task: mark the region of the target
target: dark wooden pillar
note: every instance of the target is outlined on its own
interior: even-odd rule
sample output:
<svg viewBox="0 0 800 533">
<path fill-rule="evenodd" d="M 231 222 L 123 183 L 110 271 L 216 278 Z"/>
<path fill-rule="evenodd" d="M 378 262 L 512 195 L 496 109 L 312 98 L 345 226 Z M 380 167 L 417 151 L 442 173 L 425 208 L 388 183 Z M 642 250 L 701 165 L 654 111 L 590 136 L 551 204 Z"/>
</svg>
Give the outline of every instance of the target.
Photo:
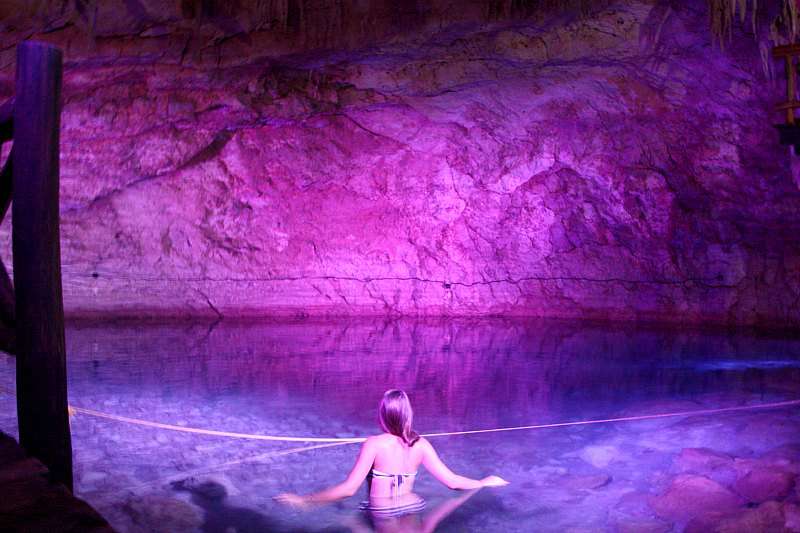
<svg viewBox="0 0 800 533">
<path fill-rule="evenodd" d="M 13 179 L 12 221 L 13 233 L 13 269 L 16 298 L 15 319 L 17 331 L 17 384 L 20 443 L 30 454 L 40 459 L 50 470 L 52 479 L 72 489 L 72 455 L 68 416 L 59 234 L 59 137 L 61 102 L 62 56 L 57 48 L 39 42 L 24 42 L 18 45 L 14 116 Z"/>
</svg>

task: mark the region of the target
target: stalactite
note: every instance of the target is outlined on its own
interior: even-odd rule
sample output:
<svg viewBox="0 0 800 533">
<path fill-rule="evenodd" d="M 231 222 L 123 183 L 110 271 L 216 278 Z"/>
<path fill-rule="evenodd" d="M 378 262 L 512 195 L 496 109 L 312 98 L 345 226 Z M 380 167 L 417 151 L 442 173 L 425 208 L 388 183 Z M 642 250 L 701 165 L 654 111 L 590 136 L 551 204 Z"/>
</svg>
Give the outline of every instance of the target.
<svg viewBox="0 0 800 533">
<path fill-rule="evenodd" d="M 345 0 L 165 0 L 160 8 L 144 8 L 142 1 L 114 0 L 119 12 L 118 20 L 130 20 L 132 24 L 145 28 L 151 25 L 193 23 L 192 31 L 200 31 L 204 25 L 209 25 L 216 40 L 223 40 L 236 34 L 264 31 L 277 31 L 291 35 L 308 47 L 336 46 L 344 42 L 357 43 L 361 37 L 376 36 L 375 17 L 394 17 L 399 29 L 407 20 L 410 13 L 423 20 L 431 12 L 440 24 L 456 21 L 465 11 L 453 10 L 446 1 L 428 3 L 439 7 L 422 8 L 423 3 L 377 0 L 366 4 Z M 771 46 L 796 42 L 800 31 L 798 0 L 782 0 L 772 3 L 755 0 L 707 0 L 711 33 L 715 43 L 724 48 L 733 38 L 735 27 L 740 25 L 756 35 L 760 49 L 765 41 Z M 90 41 L 107 33 L 109 3 L 92 0 L 31 0 L 15 7 L 16 15 L 22 19 L 33 16 L 41 31 L 49 31 L 55 26 L 71 24 L 87 34 Z M 588 17 L 611 4 L 610 0 L 472 0 L 464 3 L 479 18 L 489 21 L 498 21 L 547 13 L 568 13 Z M 106 19 L 100 19 L 99 11 L 104 11 Z"/>
<path fill-rule="evenodd" d="M 757 0 L 707 0 L 712 35 L 721 46 L 732 39 L 734 22 L 738 13 L 740 23 L 744 25 L 747 20 L 748 12 L 750 16 L 750 29 L 755 34 L 759 34 L 758 21 L 759 15 L 765 6 L 760 5 Z M 780 13 L 772 22 L 768 38 L 775 44 L 784 44 L 796 42 L 800 28 L 800 22 L 798 18 L 798 5 L 797 0 L 781 0 Z"/>
<path fill-rule="evenodd" d="M 757 0 L 707 0 L 712 37 L 714 41 L 722 48 L 733 39 L 734 24 L 738 13 L 739 23 L 745 26 L 749 12 L 750 29 L 758 42 L 759 49 L 764 73 L 766 77 L 773 78 L 773 69 L 770 51 L 773 46 L 796 43 L 800 29 L 800 22 L 798 18 L 798 5 L 797 0 L 781 0 L 780 10 L 770 23 L 768 31 L 763 31 L 759 26 L 759 20 L 767 6 L 760 5 Z"/>
</svg>

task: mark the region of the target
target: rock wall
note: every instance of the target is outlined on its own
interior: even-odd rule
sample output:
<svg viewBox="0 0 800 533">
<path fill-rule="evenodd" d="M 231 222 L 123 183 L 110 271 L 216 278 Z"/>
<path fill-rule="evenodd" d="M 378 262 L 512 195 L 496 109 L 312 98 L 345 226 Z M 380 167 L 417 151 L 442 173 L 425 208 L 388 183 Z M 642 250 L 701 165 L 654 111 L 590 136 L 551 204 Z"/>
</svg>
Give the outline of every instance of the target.
<svg viewBox="0 0 800 533">
<path fill-rule="evenodd" d="M 95 29 L 94 41 L 72 24 L 37 34 L 11 28 L 3 37 L 0 97 L 13 93 L 13 43 L 30 35 L 59 43 L 66 51 L 62 129 L 62 253 L 65 309 L 71 315 L 521 315 L 796 326 L 800 321 L 800 192 L 792 180 L 786 149 L 777 144 L 772 107 L 781 87 L 764 80 L 755 43 L 743 41 L 724 51 L 712 47 L 703 3 L 627 1 L 608 5 L 590 16 L 558 15 L 505 18 L 482 12 L 451 23 L 441 16 L 415 19 L 412 31 L 391 34 L 391 23 L 371 36 L 344 32 L 339 46 L 309 54 L 317 42 L 260 29 L 201 41 L 180 22 L 143 23 L 132 31 Z"/>
</svg>

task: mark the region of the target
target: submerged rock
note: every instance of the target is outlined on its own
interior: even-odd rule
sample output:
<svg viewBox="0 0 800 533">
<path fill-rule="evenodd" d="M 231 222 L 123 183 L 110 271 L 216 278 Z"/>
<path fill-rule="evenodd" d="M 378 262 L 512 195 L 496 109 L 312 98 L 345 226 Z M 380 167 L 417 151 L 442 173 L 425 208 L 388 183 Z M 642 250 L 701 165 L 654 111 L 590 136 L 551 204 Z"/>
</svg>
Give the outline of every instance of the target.
<svg viewBox="0 0 800 533">
<path fill-rule="evenodd" d="M 733 459 L 730 455 L 712 450 L 708 448 L 683 448 L 675 460 L 675 465 L 678 470 L 684 472 L 706 473 L 721 467 L 729 466 L 733 466 Z"/>
<path fill-rule="evenodd" d="M 656 519 L 638 518 L 631 518 L 618 521 L 615 525 L 615 530 L 619 533 L 667 533 L 673 531 L 673 526 L 671 523 L 662 521 Z"/>
<path fill-rule="evenodd" d="M 778 533 L 787 531 L 785 516 L 782 504 L 774 501 L 764 503 L 755 508 L 741 510 L 733 513 L 711 512 L 703 516 L 690 520 L 685 529 L 685 533 L 769 533 L 773 532 Z"/>
<path fill-rule="evenodd" d="M 745 502 L 741 498 L 720 484 L 708 478 L 696 475 L 683 474 L 674 478 L 667 489 L 663 494 L 651 498 L 650 505 L 659 516 L 673 520 L 680 521 L 686 520 L 713 512 L 733 511 Z"/>
<path fill-rule="evenodd" d="M 204 521 L 204 515 L 202 509 L 190 503 L 177 499 L 164 496 L 149 495 L 131 498 L 127 503 L 126 507 L 130 514 L 131 518 L 138 528 L 145 531 L 183 531 L 188 532 L 199 531 Z"/>
<path fill-rule="evenodd" d="M 785 526 L 788 531 L 793 532 L 800 532 L 800 508 L 797 504 L 785 503 L 783 508 L 784 512 Z"/>
<path fill-rule="evenodd" d="M 612 478 L 607 474 L 596 474 L 598 475 L 574 476 L 570 476 L 559 478 L 558 483 L 562 487 L 575 490 L 590 489 L 597 489 L 605 486 L 612 482 Z"/>
<path fill-rule="evenodd" d="M 737 479 L 733 486 L 735 491 L 750 502 L 762 503 L 771 500 L 782 500 L 790 494 L 794 486 L 795 475 L 789 472 L 768 468 L 758 467 L 744 473 L 741 477 Z"/>
<path fill-rule="evenodd" d="M 612 445 L 592 445 L 582 449 L 579 454 L 580 458 L 595 467 L 601 469 L 606 468 L 609 464 L 620 456 L 620 452 L 618 448 Z"/>
</svg>

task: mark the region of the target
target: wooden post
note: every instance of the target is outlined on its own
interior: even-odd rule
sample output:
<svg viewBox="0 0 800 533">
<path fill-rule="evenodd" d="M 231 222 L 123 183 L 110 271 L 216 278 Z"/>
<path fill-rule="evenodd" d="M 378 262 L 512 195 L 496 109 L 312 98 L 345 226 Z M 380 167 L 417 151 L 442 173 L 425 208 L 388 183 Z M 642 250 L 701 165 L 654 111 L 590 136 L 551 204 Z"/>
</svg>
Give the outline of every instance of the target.
<svg viewBox="0 0 800 533">
<path fill-rule="evenodd" d="M 787 55 L 785 58 L 785 67 L 787 79 L 787 103 L 793 104 L 796 100 L 795 88 L 796 74 L 793 66 L 794 60 L 792 55 Z M 786 123 L 789 125 L 793 125 L 795 121 L 794 110 L 793 106 L 786 109 Z"/>
<path fill-rule="evenodd" d="M 24 42 L 18 45 L 14 115 L 12 232 L 17 338 L 17 397 L 20 443 L 28 453 L 38 458 L 49 468 L 52 480 L 64 484 L 72 491 L 72 454 L 68 415 L 59 233 L 59 136 L 61 103 L 62 55 L 57 48 L 40 42 Z"/>
</svg>

